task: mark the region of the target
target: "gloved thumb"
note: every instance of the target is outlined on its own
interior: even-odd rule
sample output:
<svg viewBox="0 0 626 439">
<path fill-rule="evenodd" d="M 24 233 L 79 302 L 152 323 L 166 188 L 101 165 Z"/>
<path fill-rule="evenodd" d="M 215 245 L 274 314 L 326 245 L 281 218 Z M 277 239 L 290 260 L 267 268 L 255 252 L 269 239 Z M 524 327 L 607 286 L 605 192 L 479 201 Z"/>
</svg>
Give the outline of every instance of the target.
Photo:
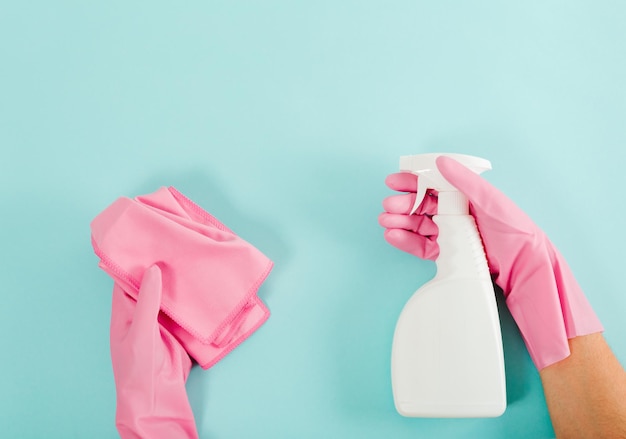
<svg viewBox="0 0 626 439">
<path fill-rule="evenodd" d="M 161 302 L 162 288 L 162 274 L 160 268 L 156 265 L 151 265 L 144 273 L 141 283 L 131 325 L 130 331 L 136 332 L 135 336 L 150 335 L 156 327 L 158 323 L 158 315 Z"/>
<path fill-rule="evenodd" d="M 502 192 L 482 177 L 452 158 L 445 156 L 439 156 L 436 160 L 437 167 L 444 178 L 466 196 L 473 207 L 476 214 L 485 215 L 511 229 L 515 229 L 528 234 L 528 226 L 533 223 L 522 210 Z"/>
<path fill-rule="evenodd" d="M 457 161 L 450 157 L 444 156 L 439 156 L 436 160 L 437 167 L 443 177 L 460 191 L 465 194 L 470 202 L 477 207 L 482 207 L 485 201 L 490 199 L 493 195 L 493 191 L 497 189 L 489 184 L 489 183 L 477 174 Z"/>
</svg>

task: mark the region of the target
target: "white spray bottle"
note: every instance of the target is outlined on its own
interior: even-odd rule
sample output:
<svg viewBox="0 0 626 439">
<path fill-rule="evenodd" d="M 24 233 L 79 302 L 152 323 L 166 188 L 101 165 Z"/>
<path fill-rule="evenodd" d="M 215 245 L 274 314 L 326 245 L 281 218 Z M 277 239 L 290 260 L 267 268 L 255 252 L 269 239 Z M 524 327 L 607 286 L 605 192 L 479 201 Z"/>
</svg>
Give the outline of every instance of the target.
<svg viewBox="0 0 626 439">
<path fill-rule="evenodd" d="M 418 175 L 418 191 L 412 213 L 416 211 L 428 189 L 438 190 L 438 213 L 433 218 L 439 229 L 438 242 L 440 253 L 436 261 L 437 275 L 413 295 L 404 307 L 396 325 L 393 342 L 391 364 L 393 393 L 396 409 L 402 416 L 417 417 L 493 417 L 501 415 L 506 408 L 506 392 L 502 340 L 496 301 L 484 250 L 474 218 L 469 214 L 468 199 L 441 176 L 434 161 L 441 155 L 452 157 L 476 173 L 491 169 L 490 162 L 480 158 L 458 154 L 423 154 L 400 157 L 400 169 Z"/>
</svg>

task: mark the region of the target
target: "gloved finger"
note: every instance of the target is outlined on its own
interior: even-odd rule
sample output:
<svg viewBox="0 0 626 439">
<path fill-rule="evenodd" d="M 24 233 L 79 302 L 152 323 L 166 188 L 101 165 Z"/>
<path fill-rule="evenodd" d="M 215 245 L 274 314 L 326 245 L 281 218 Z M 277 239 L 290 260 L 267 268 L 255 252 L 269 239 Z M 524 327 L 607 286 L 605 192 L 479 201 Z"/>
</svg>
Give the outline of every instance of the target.
<svg viewBox="0 0 626 439">
<path fill-rule="evenodd" d="M 415 201 L 416 195 L 415 193 L 409 193 L 411 194 L 393 195 L 385 198 L 382 203 L 384 210 L 389 213 L 398 214 L 403 214 L 408 215 Z"/>
<path fill-rule="evenodd" d="M 423 259 L 435 260 L 439 253 L 439 248 L 436 240 L 425 237 L 403 229 L 387 229 L 384 234 L 385 238 L 388 243 L 401 250 Z"/>
<path fill-rule="evenodd" d="M 416 175 L 411 173 L 405 172 L 401 172 L 388 175 L 385 180 L 386 185 L 390 188 L 397 191 L 406 192 L 417 192 L 417 188 L 418 180 Z"/>
<path fill-rule="evenodd" d="M 438 228 L 430 216 L 422 215 L 411 215 L 393 214 L 385 212 L 379 215 L 379 224 L 384 227 L 390 229 L 403 229 L 418 233 L 424 236 L 438 235 Z"/>
<path fill-rule="evenodd" d="M 116 282 L 113 287 L 112 300 L 112 308 L 110 326 L 111 338 L 115 341 L 123 339 L 127 334 L 131 324 L 136 303 L 134 299 L 128 295 L 126 293 L 122 287 Z"/>
<path fill-rule="evenodd" d="M 130 331 L 137 333 L 136 336 L 144 335 L 150 338 L 158 324 L 158 315 L 161 302 L 162 288 L 162 276 L 160 268 L 156 265 L 151 265 L 145 272 L 142 279 L 132 320 Z"/>
<path fill-rule="evenodd" d="M 383 208 L 386 212 L 396 214 L 403 214 L 408 215 L 412 209 L 415 201 L 416 195 L 415 193 L 408 193 L 410 194 L 394 195 L 387 197 L 383 200 Z M 431 196 L 427 194 L 416 212 L 417 215 L 435 215 L 437 212 L 437 199 L 435 196 Z"/>
<path fill-rule="evenodd" d="M 464 166 L 457 161 L 449 157 L 441 156 L 436 159 L 437 167 L 446 180 L 467 196 L 472 206 L 480 212 L 499 222 L 509 229 L 515 228 L 525 232 L 529 225 L 535 224 L 530 219 L 517 205 L 498 189 L 482 177 Z"/>
</svg>

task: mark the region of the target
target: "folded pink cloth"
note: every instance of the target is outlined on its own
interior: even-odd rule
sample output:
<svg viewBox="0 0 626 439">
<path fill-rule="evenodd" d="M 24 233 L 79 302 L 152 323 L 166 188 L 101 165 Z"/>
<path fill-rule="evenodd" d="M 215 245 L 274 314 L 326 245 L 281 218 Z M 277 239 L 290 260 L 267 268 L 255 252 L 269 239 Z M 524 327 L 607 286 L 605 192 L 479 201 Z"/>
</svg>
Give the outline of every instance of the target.
<svg viewBox="0 0 626 439">
<path fill-rule="evenodd" d="M 152 194 L 131 199 L 119 198 L 95 218 L 91 224 L 93 248 L 101 260 L 100 265 L 127 293 L 136 299 L 143 274 L 149 266 L 157 265 L 162 272 L 163 291 L 158 322 L 176 337 L 188 353 L 205 369 L 211 367 L 255 331 L 269 316 L 269 311 L 255 293 L 272 269 L 273 263 L 256 248 L 236 235 L 225 226 L 175 189 L 171 187 L 160 189 Z"/>
</svg>

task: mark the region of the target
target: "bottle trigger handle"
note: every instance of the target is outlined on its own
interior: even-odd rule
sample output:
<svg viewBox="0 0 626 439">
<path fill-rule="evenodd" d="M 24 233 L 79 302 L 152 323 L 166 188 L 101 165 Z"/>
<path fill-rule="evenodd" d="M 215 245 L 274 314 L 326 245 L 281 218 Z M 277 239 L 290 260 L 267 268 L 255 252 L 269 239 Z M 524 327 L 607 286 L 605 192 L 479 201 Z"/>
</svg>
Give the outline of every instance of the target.
<svg viewBox="0 0 626 439">
<path fill-rule="evenodd" d="M 419 180 L 420 180 L 421 175 L 417 174 L 418 180 L 416 196 L 414 204 L 410 212 L 410 215 L 412 215 L 417 211 L 419 207 L 426 195 L 428 188 L 426 184 L 420 184 Z"/>
</svg>

